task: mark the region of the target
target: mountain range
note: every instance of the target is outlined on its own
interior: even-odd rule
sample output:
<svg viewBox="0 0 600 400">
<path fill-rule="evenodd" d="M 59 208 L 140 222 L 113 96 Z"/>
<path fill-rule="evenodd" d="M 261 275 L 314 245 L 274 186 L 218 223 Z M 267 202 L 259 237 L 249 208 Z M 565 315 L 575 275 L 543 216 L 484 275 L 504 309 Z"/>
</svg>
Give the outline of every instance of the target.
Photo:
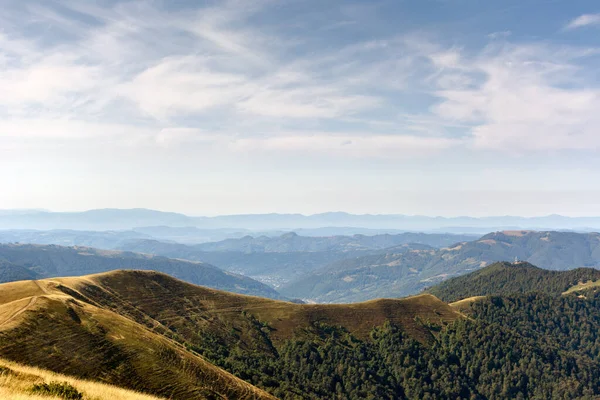
<svg viewBox="0 0 600 400">
<path fill-rule="evenodd" d="M 368 254 L 379 253 L 393 246 L 397 253 L 414 249 L 433 249 L 433 246 L 443 246 L 473 237 L 466 235 L 405 233 L 392 235 L 387 234 L 371 236 L 357 235 L 350 236 L 310 237 L 300 236 L 294 233 L 289 233 L 276 237 L 253 237 L 249 236 L 217 242 L 194 245 L 187 245 L 150 240 L 134 240 L 125 242 L 119 246 L 120 249 L 169 257 L 208 262 L 226 270 L 245 275 L 269 284 L 278 287 L 294 278 L 318 269 L 336 261 Z"/>
<path fill-rule="evenodd" d="M 193 227 L 205 229 L 247 229 L 255 231 L 276 230 L 316 229 L 326 227 L 369 229 L 390 229 L 406 231 L 433 231 L 467 233 L 481 233 L 503 229 L 533 229 L 538 230 L 563 229 L 587 231 L 600 229 L 600 217 L 570 217 L 555 215 L 535 217 L 502 216 L 477 218 L 471 217 L 437 217 L 390 214 L 373 215 L 369 214 L 358 215 L 341 212 L 332 212 L 312 215 L 292 214 L 265 214 L 231 215 L 208 217 L 194 217 L 176 213 L 144 209 L 101 209 L 81 212 L 53 212 L 36 210 L 0 211 L 0 229 L 37 229 L 41 230 L 58 229 L 89 230 L 130 230 L 137 227 L 159 226 L 178 227 Z"/>
<path fill-rule="evenodd" d="M 562 270 L 600 266 L 600 234 L 592 233 L 514 231 L 489 233 L 475 241 L 465 242 L 441 249 L 413 249 L 406 251 L 390 251 L 337 261 L 325 267 L 298 278 L 278 289 L 283 295 L 319 302 L 349 302 L 381 297 L 399 297 L 417 293 L 425 288 L 449 278 L 467 273 L 497 261 L 510 260 L 518 260 L 527 261 L 549 270 Z"/>
<path fill-rule="evenodd" d="M 161 271 L 188 282 L 240 293 L 256 295 L 273 298 L 282 298 L 275 290 L 264 284 L 247 277 L 227 272 L 209 264 L 120 251 L 95 249 L 86 247 L 67 247 L 52 245 L 9 244 L 0 244 L 0 282 L 67 276 L 79 276 L 103 272 L 118 269 L 128 269 Z"/>
</svg>

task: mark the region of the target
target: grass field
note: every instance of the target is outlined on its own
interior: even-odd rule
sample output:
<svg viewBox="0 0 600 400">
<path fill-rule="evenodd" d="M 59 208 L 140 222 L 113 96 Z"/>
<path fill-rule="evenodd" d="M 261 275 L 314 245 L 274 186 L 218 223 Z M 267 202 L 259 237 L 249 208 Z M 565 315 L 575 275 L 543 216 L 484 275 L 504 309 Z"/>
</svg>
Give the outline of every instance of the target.
<svg viewBox="0 0 600 400">
<path fill-rule="evenodd" d="M 16 363 L 0 359 L 0 399 L 5 400 L 41 400 L 60 399 L 53 396 L 32 394 L 31 389 L 35 384 L 57 382 L 61 383 L 66 382 L 71 385 L 79 392 L 83 395 L 83 400 L 157 400 L 161 398 L 126 390 L 115 386 L 106 384 L 77 379 L 69 376 L 58 374 L 42 369 L 24 366 Z"/>
</svg>

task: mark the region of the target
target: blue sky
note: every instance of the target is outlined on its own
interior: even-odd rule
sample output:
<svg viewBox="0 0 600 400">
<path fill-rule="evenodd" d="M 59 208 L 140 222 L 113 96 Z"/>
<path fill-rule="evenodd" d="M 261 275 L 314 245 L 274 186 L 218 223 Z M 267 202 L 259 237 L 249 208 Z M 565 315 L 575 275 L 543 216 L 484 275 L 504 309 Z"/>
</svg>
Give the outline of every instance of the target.
<svg viewBox="0 0 600 400">
<path fill-rule="evenodd" d="M 373 1 L 140 1 L 0 0 L 0 167 L 0 208 L 47 208 L 55 210 L 79 210 L 108 207 L 144 207 L 203 215 L 268 212 L 314 212 L 333 211 L 443 215 L 539 215 L 557 213 L 568 215 L 600 215 L 600 157 L 600 5 L 595 1 L 477 1 L 473 0 Z"/>
</svg>

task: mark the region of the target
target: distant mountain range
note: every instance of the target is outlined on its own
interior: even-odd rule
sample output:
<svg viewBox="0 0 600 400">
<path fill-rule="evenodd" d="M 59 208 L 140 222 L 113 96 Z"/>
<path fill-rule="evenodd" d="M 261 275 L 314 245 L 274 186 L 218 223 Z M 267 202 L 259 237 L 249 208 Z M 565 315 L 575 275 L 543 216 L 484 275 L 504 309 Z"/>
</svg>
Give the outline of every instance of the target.
<svg viewBox="0 0 600 400">
<path fill-rule="evenodd" d="M 320 302 L 350 302 L 381 297 L 399 297 L 417 293 L 428 286 L 432 286 L 446 279 L 476 270 L 496 261 L 515 260 L 527 261 L 549 270 L 565 270 L 583 267 L 600 267 L 600 234 L 594 233 L 585 234 L 561 232 L 507 231 L 488 234 L 477 240 L 458 244 L 447 248 L 437 249 L 412 249 L 408 251 L 391 251 L 349 259 L 341 260 L 290 282 L 279 289 L 283 295 Z"/>
<path fill-rule="evenodd" d="M 204 229 L 246 229 L 255 231 L 278 230 L 316 229 L 326 227 L 366 229 L 387 229 L 407 231 L 427 231 L 481 233 L 502 229 L 575 230 L 588 231 L 600 229 L 600 217 L 580 217 L 574 218 L 557 215 L 530 218 L 514 216 L 503 216 L 478 218 L 468 217 L 439 217 L 395 215 L 358 215 L 341 212 L 334 212 L 311 215 L 291 214 L 266 214 L 234 215 L 210 217 L 193 217 L 182 214 L 144 209 L 102 209 L 82 212 L 53 212 L 32 210 L 0 211 L 0 229 L 38 229 L 113 230 L 130 230 L 137 227 L 157 226 L 180 227 L 194 227 Z"/>
<path fill-rule="evenodd" d="M 24 244 L 20 245 L 0 244 L 0 283 L 21 280 L 36 279 L 52 277 L 79 276 L 104 272 L 114 270 L 150 270 L 162 272 L 191 283 L 246 294 L 256 295 L 272 298 L 282 298 L 275 290 L 264 284 L 247 277 L 227 272 L 209 264 L 127 252 L 95 249 L 87 247 L 67 247 L 52 245 L 36 245 Z"/>
<path fill-rule="evenodd" d="M 436 247 L 445 246 L 466 240 L 472 240 L 474 236 L 464 235 L 408 233 L 391 235 L 387 234 L 371 236 L 357 235 L 350 236 L 310 237 L 300 236 L 294 233 L 288 233 L 277 237 L 254 237 L 248 236 L 238 239 L 229 239 L 224 241 L 194 245 L 187 245 L 150 240 L 133 240 L 122 243 L 118 248 L 125 250 L 191 260 L 208 262 L 227 270 L 245 275 L 277 287 L 295 278 L 339 260 L 383 252 L 392 247 L 398 253 L 416 249 L 432 249 Z"/>
</svg>

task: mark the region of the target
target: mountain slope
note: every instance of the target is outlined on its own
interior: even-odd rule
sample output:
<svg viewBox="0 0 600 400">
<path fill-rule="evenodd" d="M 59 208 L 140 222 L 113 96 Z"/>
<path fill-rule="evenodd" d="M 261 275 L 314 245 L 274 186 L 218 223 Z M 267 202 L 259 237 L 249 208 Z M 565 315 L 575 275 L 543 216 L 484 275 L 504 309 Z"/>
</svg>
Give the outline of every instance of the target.
<svg viewBox="0 0 600 400">
<path fill-rule="evenodd" d="M 89 276 L 0 284 L 0 357 L 127 387 L 173 399 L 204 398 L 269 398 L 267 394 L 215 367 L 220 367 L 282 399 L 384 399 L 463 398 L 484 399 L 597 398 L 600 394 L 600 364 L 597 359 L 600 327 L 600 291 L 581 296 L 533 294 L 485 298 L 469 307 L 467 318 L 433 296 L 422 295 L 404 299 L 372 301 L 353 305 L 301 305 L 223 292 L 187 284 L 160 273 L 144 271 L 117 271 Z"/>
<path fill-rule="evenodd" d="M 0 398 L 10 400 L 56 400 L 58 397 L 48 394 L 44 394 L 44 384 L 48 384 L 57 383 L 62 384 L 66 383 L 85 399 L 137 400 L 159 400 L 160 398 L 153 396 L 119 388 L 111 385 L 95 382 L 77 379 L 70 376 L 57 374 L 43 369 L 28 367 L 4 360 L 0 359 Z M 39 387 L 37 391 L 32 393 L 35 384 Z"/>
<path fill-rule="evenodd" d="M 301 236 L 292 232 L 275 237 L 263 236 L 255 237 L 251 236 L 235 239 L 227 239 L 219 242 L 198 244 L 193 248 L 203 251 L 235 251 L 248 253 L 261 252 L 313 252 L 332 251 L 339 252 L 363 250 L 381 250 L 396 246 L 410 244 L 419 244 L 434 247 L 440 247 L 450 245 L 473 238 L 472 236 L 464 235 L 438 234 L 412 233 L 388 234 L 381 234 L 369 236 L 364 235 L 316 237 L 312 236 Z"/>
<path fill-rule="evenodd" d="M 314 300 L 320 302 L 338 302 L 363 301 L 371 298 L 404 296 L 416 293 L 427 287 L 451 277 L 461 275 L 498 261 L 518 259 L 536 264 L 546 269 L 559 270 L 600 266 L 600 234 L 596 233 L 583 234 L 562 232 L 506 231 L 488 234 L 475 241 L 461 243 L 448 248 L 427 251 L 415 250 L 401 253 L 395 252 L 374 256 L 366 256 L 337 262 L 291 282 L 280 289 L 281 293 L 288 296 Z"/>
<path fill-rule="evenodd" d="M 350 305 L 302 305 L 224 292 L 185 283 L 161 273 L 145 271 L 116 271 L 91 276 L 14 282 L 0 285 L 0 357 L 85 379 L 101 380 L 127 388 L 176 399 L 199 398 L 269 398 L 265 394 L 210 364 L 190 350 L 200 353 L 218 363 L 224 354 L 239 355 L 243 360 L 278 358 L 283 351 L 297 340 L 318 340 L 331 334 L 331 329 L 344 331 L 361 340 L 369 340 L 371 331 L 376 327 L 392 324 L 418 343 L 431 343 L 440 327 L 464 317 L 430 294 L 396 300 L 382 300 Z M 263 371 L 247 365 L 240 369 L 224 361 L 222 366 L 246 379 L 268 376 Z M 272 388 L 279 394 L 289 393 L 287 389 Z"/>
<path fill-rule="evenodd" d="M 221 243 L 207 244 L 207 248 L 212 250 L 202 250 L 205 245 L 196 245 L 192 246 L 174 243 L 168 243 L 152 240 L 139 240 L 125 243 L 119 248 L 126 250 L 169 257 L 210 263 L 232 272 L 241 274 L 277 287 L 288 282 L 292 279 L 335 262 L 346 258 L 381 252 L 383 250 L 350 247 L 342 250 L 343 246 L 337 250 L 299 251 L 264 251 L 264 246 L 253 251 L 226 250 L 212 251 L 221 247 Z M 408 251 L 412 249 L 431 248 L 423 244 L 405 244 L 394 248 L 397 253 Z M 317 244 L 317 248 L 325 248 L 328 246 L 321 246 Z M 237 242 L 231 248 L 237 248 Z M 288 233 L 288 238 L 294 235 Z M 251 237 L 248 241 L 255 241 Z M 318 238 L 319 242 L 325 238 Z M 288 246 L 282 246 L 280 250 Z M 224 244 L 225 248 L 230 247 Z"/>
<path fill-rule="evenodd" d="M 127 318 L 85 300 L 70 287 L 65 286 L 60 280 L 10 282 L 0 286 L 0 357 L 17 362 L 36 366 L 84 379 L 98 380 L 119 386 L 161 396 L 177 399 L 248 398 L 271 398 L 267 394 L 236 378 L 182 348 L 164 336 Z M 66 281 L 78 287 L 92 285 L 109 297 L 106 290 L 80 278 L 73 278 Z M 72 293 L 75 297 L 64 293 Z"/>
<path fill-rule="evenodd" d="M 548 271 L 524 262 L 514 264 L 506 262 L 493 264 L 472 273 L 447 280 L 426 290 L 446 302 L 453 302 L 470 297 L 490 295 L 509 295 L 519 293 L 540 292 L 552 295 L 560 295 L 571 287 L 581 282 L 600 280 L 600 270 L 588 268 L 583 268 L 567 271 Z"/>
<path fill-rule="evenodd" d="M 34 277 L 41 278 L 55 276 L 79 276 L 119 269 L 154 270 L 164 272 L 178 278 L 195 284 L 204 285 L 230 291 L 276 298 L 282 298 L 277 292 L 266 285 L 246 277 L 223 271 L 209 264 L 172 259 L 128 252 L 99 250 L 85 247 L 64 247 L 52 245 L 0 245 L 0 259 L 16 265 L 19 272 L 16 277 L 5 274 L 0 274 L 0 278 L 5 277 L 4 281 L 25 279 Z M 27 272 L 22 269 L 27 269 L 32 276 L 27 277 Z M 6 270 L 15 271 L 12 267 Z"/>
<path fill-rule="evenodd" d="M 38 278 L 38 274 L 35 272 L 25 267 L 8 262 L 0 259 L 0 283 L 7 282 L 17 281 L 22 280 L 30 280 Z"/>
</svg>

